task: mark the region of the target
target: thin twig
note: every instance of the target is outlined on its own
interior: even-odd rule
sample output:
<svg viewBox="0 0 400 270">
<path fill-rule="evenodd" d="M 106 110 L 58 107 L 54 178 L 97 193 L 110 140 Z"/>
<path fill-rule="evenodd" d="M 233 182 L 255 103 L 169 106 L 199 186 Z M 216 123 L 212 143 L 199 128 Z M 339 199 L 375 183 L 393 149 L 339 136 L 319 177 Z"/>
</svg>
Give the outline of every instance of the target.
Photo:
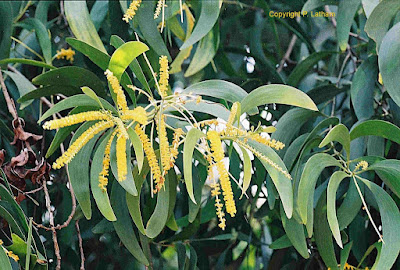
<svg viewBox="0 0 400 270">
<path fill-rule="evenodd" d="M 81 259 L 81 263 L 80 270 L 85 270 L 84 264 L 85 260 L 84 252 L 83 247 L 81 233 L 80 234 L 79 220 L 76 220 L 75 222 L 75 226 L 77 233 L 79 245 Z"/>
<path fill-rule="evenodd" d="M 354 176 L 353 174 L 353 179 L 360 197 L 362 201 L 364 208 L 375 230 L 379 237 L 383 244 L 384 242 L 382 236 L 373 220 L 371 215 L 368 209 L 368 207 L 365 201 L 361 191 L 357 182 L 355 178 L 356 177 L 362 179 L 358 176 L 356 175 Z"/>
<path fill-rule="evenodd" d="M 8 91 L 4 82 L 4 78 L 3 77 L 1 67 L 0 70 L 0 82 L 3 92 L 7 105 L 8 109 L 14 120 L 18 119 L 18 116 L 16 108 L 14 103 L 10 96 L 9 97 Z"/>
<path fill-rule="evenodd" d="M 286 61 L 288 61 L 293 50 L 295 44 L 297 40 L 297 36 L 294 34 L 293 34 L 290 42 L 285 54 L 282 59 L 277 70 L 278 73 L 282 71 L 283 68 Z"/>
<path fill-rule="evenodd" d="M 60 270 L 61 268 L 61 258 L 60 251 L 58 243 L 56 230 L 54 226 L 54 217 L 53 212 L 51 208 L 51 205 L 49 193 L 47 187 L 46 179 L 44 177 L 43 179 L 43 188 L 45 196 L 46 206 L 47 210 L 49 213 L 49 219 L 50 227 L 52 232 L 52 236 L 54 245 L 55 253 L 57 259 L 57 263 L 56 270 Z"/>
</svg>

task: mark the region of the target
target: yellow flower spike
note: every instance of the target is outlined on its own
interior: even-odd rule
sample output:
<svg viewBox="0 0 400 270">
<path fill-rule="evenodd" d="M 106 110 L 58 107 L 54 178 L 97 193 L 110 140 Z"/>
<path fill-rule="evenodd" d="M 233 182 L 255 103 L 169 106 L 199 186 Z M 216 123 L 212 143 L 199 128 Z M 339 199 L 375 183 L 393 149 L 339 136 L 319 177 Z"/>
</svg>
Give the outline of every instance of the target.
<svg viewBox="0 0 400 270">
<path fill-rule="evenodd" d="M 215 200 L 216 214 L 219 220 L 219 222 L 218 226 L 223 230 L 224 230 L 226 226 L 226 222 L 225 217 L 224 219 L 225 214 L 222 209 L 223 206 L 218 196 L 219 195 L 221 194 L 220 189 L 220 187 L 218 183 L 214 183 L 212 184 L 211 185 L 211 189 L 212 187 L 211 194 L 214 198 L 215 196 Z"/>
<path fill-rule="evenodd" d="M 160 146 L 161 163 L 162 163 L 164 174 L 165 175 L 171 167 L 170 164 L 170 157 L 171 157 L 168 139 L 167 136 L 165 120 L 165 116 L 163 114 L 160 118 L 162 119 L 157 119 L 159 118 L 157 115 L 156 119 L 157 118 L 156 124 L 157 122 L 158 131 Z"/>
<path fill-rule="evenodd" d="M 136 10 L 137 11 L 142 1 L 143 0 L 133 0 L 130 5 L 125 14 L 124 15 L 122 20 L 124 20 L 128 24 L 130 19 L 131 21 L 136 14 Z"/>
<path fill-rule="evenodd" d="M 127 139 L 123 131 L 121 131 L 118 127 L 118 132 L 119 134 L 117 138 L 116 147 L 117 165 L 118 177 L 118 181 L 121 182 L 125 180 L 126 180 L 127 170 L 127 162 L 126 147 L 126 143 Z"/>
<path fill-rule="evenodd" d="M 383 85 L 383 81 L 381 73 L 379 73 L 378 76 L 378 82 L 382 85 Z"/>
<path fill-rule="evenodd" d="M 355 167 L 354 171 L 360 170 L 361 169 L 363 171 L 367 169 L 369 164 L 367 163 L 369 162 L 364 161 L 360 161 L 360 163 L 359 161 Z"/>
<path fill-rule="evenodd" d="M 220 181 L 222 189 L 226 208 L 226 212 L 230 214 L 233 218 L 236 213 L 236 208 L 232 190 L 231 184 L 228 173 L 226 169 L 223 161 L 224 155 L 221 141 L 219 135 L 216 131 L 212 130 L 212 131 L 207 132 L 207 136 L 210 141 L 213 158 L 216 164 L 219 174 Z"/>
<path fill-rule="evenodd" d="M 100 111 L 87 111 L 89 112 L 84 112 L 67 116 L 60 119 L 53 120 L 45 122 L 43 126 L 43 129 L 51 130 L 69 126 L 87 121 L 102 120 L 107 120 L 111 119 L 111 118 L 110 114 Z"/>
<path fill-rule="evenodd" d="M 156 184 L 156 190 L 153 192 L 157 193 L 162 187 L 164 183 L 164 178 L 161 174 L 161 170 L 157 159 L 153 148 L 148 137 L 144 131 L 140 126 L 141 125 L 135 125 L 135 130 L 141 141 L 142 142 L 144 151 L 148 160 L 149 165 L 155 182 Z"/>
<path fill-rule="evenodd" d="M 157 4 L 157 5 L 154 15 L 154 19 L 157 19 L 159 16 L 163 7 L 164 5 L 165 7 L 165 0 L 159 0 Z"/>
<path fill-rule="evenodd" d="M 66 49 L 68 50 L 62 48 L 59 52 L 59 50 L 57 50 L 56 59 L 65 59 L 70 62 L 73 63 L 74 59 L 75 51 L 70 48 Z"/>
<path fill-rule="evenodd" d="M 172 147 L 170 149 L 170 166 L 171 168 L 174 166 L 175 160 L 176 159 L 178 154 L 179 154 L 178 149 L 180 137 L 184 132 L 183 131 L 181 128 L 179 128 L 175 130 L 174 134 L 174 138 L 172 143 Z"/>
<path fill-rule="evenodd" d="M 283 174 L 289 179 L 292 179 L 291 175 L 286 171 L 284 170 L 278 165 L 272 161 L 272 160 L 265 156 L 257 150 L 249 145 L 245 142 L 240 140 L 235 140 L 235 142 L 247 149 L 249 150 L 256 156 L 260 159 L 264 161 L 277 170 Z"/>
<path fill-rule="evenodd" d="M 202 97 L 200 96 L 199 95 L 196 99 L 196 104 L 198 104 L 202 101 Z"/>
<path fill-rule="evenodd" d="M 124 92 L 121 87 L 118 80 L 113 74 L 110 70 L 107 69 L 105 72 L 106 77 L 109 82 L 114 93 L 116 94 L 117 98 L 117 103 L 119 110 L 123 112 L 128 110 L 128 108 L 126 98 Z"/>
<path fill-rule="evenodd" d="M 111 135 L 108 141 L 106 146 L 104 155 L 103 160 L 103 166 L 102 170 L 99 175 L 99 186 L 103 192 L 106 192 L 107 190 L 106 188 L 108 183 L 108 179 L 110 162 L 110 155 L 112 142 L 117 132 L 117 130 L 115 130 Z"/>
<path fill-rule="evenodd" d="M 53 169 L 59 169 L 70 162 L 85 144 L 91 140 L 95 135 L 103 131 L 108 128 L 110 128 L 114 125 L 113 121 L 109 120 L 107 121 L 102 121 L 95 124 L 89 128 L 77 139 L 76 139 L 64 154 L 57 159 L 53 164 Z"/>
<path fill-rule="evenodd" d="M 167 96 L 167 91 L 169 76 L 169 71 L 168 60 L 167 56 L 161 56 L 159 60 L 160 68 L 160 69 L 159 88 L 161 97 L 163 98 Z"/>
<path fill-rule="evenodd" d="M 18 255 L 15 254 L 11 251 L 5 250 L 6 254 L 15 261 L 17 261 L 15 262 L 19 261 L 19 259 Z"/>
<path fill-rule="evenodd" d="M 236 101 L 235 103 L 233 103 L 231 110 L 230 115 L 227 122 L 227 128 L 228 128 L 233 125 L 233 123 L 236 117 L 239 105 L 238 101 L 237 103 Z"/>
<path fill-rule="evenodd" d="M 141 124 L 141 125 L 145 125 L 147 122 L 147 114 L 146 110 L 142 107 L 136 107 L 136 108 L 132 110 L 128 110 L 124 112 L 121 118 L 124 120 L 132 120 L 137 122 Z"/>
<path fill-rule="evenodd" d="M 280 150 L 284 148 L 285 146 L 282 142 L 278 141 L 277 141 L 274 139 L 268 139 L 263 137 L 259 134 L 251 134 L 249 137 L 254 140 L 258 142 L 268 146 L 277 150 Z"/>
</svg>

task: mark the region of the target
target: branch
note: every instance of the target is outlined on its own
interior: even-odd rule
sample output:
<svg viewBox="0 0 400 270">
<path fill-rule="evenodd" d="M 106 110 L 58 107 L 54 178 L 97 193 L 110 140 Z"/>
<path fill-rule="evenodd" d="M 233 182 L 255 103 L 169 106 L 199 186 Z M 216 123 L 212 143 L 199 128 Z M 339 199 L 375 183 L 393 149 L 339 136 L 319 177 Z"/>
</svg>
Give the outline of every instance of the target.
<svg viewBox="0 0 400 270">
<path fill-rule="evenodd" d="M 81 233 L 80 234 L 79 220 L 76 220 L 75 222 L 75 226 L 77 233 L 79 245 L 80 251 L 81 263 L 80 270 L 85 270 L 84 265 L 85 260 L 83 247 Z"/>
<path fill-rule="evenodd" d="M 1 67 L 0 70 L 0 82 L 3 92 L 7 105 L 8 109 L 14 120 L 18 120 L 18 116 L 16 108 L 14 103 L 10 96 L 9 97 L 8 91 L 4 82 L 4 78 L 3 77 Z"/>
</svg>

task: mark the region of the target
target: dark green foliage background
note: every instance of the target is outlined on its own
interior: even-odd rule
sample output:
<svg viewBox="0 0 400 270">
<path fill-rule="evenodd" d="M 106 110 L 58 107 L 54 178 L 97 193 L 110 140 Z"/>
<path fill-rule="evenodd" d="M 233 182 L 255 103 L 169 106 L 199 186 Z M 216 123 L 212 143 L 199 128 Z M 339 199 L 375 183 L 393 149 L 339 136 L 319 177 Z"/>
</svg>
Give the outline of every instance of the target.
<svg viewBox="0 0 400 270">
<path fill-rule="evenodd" d="M 238 85 L 248 92 L 266 84 L 285 84 L 295 87 L 308 94 L 318 106 L 320 113 L 283 105 L 268 104 L 259 107 L 260 113 L 248 117 L 252 125 L 276 126 L 277 130 L 271 137 L 286 143 L 285 149 L 278 152 L 293 177 L 295 202 L 297 195 L 297 187 L 306 163 L 312 157 L 323 152 L 333 155 L 333 147 L 318 147 L 330 128 L 341 123 L 351 131 L 358 125 L 369 120 L 382 120 L 395 124 L 391 125 L 377 121 L 371 123 L 358 133 L 351 133 L 351 160 L 366 156 L 370 164 L 385 159 L 389 160 L 361 175 L 378 185 L 399 205 L 400 164 L 399 160 L 400 124 L 400 21 L 398 0 L 384 0 L 376 7 L 379 1 L 369 0 L 324 1 L 320 0 L 224 0 L 216 22 L 212 20 L 216 0 L 185 0 L 198 23 L 205 14 L 211 17 L 204 21 L 211 24 L 208 34 L 195 42 L 190 57 L 183 62 L 181 71 L 170 76 L 171 89 L 186 88 L 202 81 L 216 79 L 229 81 Z M 313 202 L 315 208 L 313 236 L 305 239 L 302 227 L 293 217 L 289 222 L 281 211 L 281 203 L 271 180 L 261 163 L 256 159 L 252 162 L 253 168 L 252 185 L 247 192 L 249 198 L 239 199 L 241 191 L 234 185 L 238 213 L 235 218 L 228 218 L 226 231 L 216 228 L 214 201 L 208 196 L 203 196 L 200 209 L 190 202 L 183 179 L 178 175 L 179 191 L 176 196 L 174 214 L 179 230 L 175 232 L 171 223 L 152 241 L 140 234 L 133 224 L 134 232 L 147 258 L 155 269 L 323 269 L 347 262 L 352 265 L 371 268 L 378 253 L 370 247 L 376 246 L 380 249 L 379 239 L 361 206 L 358 196 L 355 192 L 354 205 L 343 203 L 350 197 L 351 181 L 343 181 L 337 192 L 336 207 L 339 216 L 359 209 L 341 231 L 341 237 L 346 249 L 341 250 L 333 239 L 326 218 L 326 187 L 336 167 L 323 168 L 321 174 L 308 176 L 317 180 Z M 111 100 L 106 91 L 105 68 L 93 63 L 69 38 L 88 39 L 101 50 L 111 55 L 115 49 L 110 40 L 114 34 L 126 42 L 136 40 L 133 29 L 151 49 L 147 54 L 154 68 L 158 71 L 158 55 L 169 53 L 172 60 L 176 58 L 183 43 L 173 29 L 178 24 L 179 15 L 167 19 L 165 31 L 160 36 L 156 28 L 159 21 L 152 21 L 152 1 L 146 1 L 131 24 L 123 23 L 121 6 L 127 7 L 127 1 L 86 1 L 95 32 L 75 32 L 69 16 L 78 18 L 84 14 L 80 9 L 71 15 L 61 10 L 59 1 L 0 1 L 0 64 L 4 72 L 10 64 L 22 74 L 14 79 L 11 71 L 5 72 L 7 86 L 13 99 L 17 100 L 32 89 L 31 80 L 36 86 L 49 84 L 48 94 L 38 93 L 20 99 L 18 114 L 26 121 L 26 131 L 44 135 L 44 149 L 48 150 L 55 133 L 44 132 L 37 122 L 40 115 L 39 97 L 59 93 L 69 96 L 80 93 L 80 86 L 89 85 L 101 97 Z M 87 269 L 140 269 L 144 267 L 121 243 L 112 223 L 103 218 L 92 199 L 92 217 L 87 221 L 79 207 L 74 219 L 80 220 Z M 70 212 L 71 203 L 65 170 L 53 171 L 49 187 L 52 203 L 56 210 L 56 224 L 64 223 Z M 79 269 L 80 261 L 76 232 L 73 221 L 68 227 L 58 232 L 62 261 L 62 269 Z M 58 69 L 66 81 L 60 82 L 53 78 L 36 77 L 42 74 L 44 62 L 55 67 L 72 66 L 68 61 L 50 59 L 59 49 L 73 46 L 76 51 L 74 66 L 85 69 Z M 6 149 L 8 159 L 16 154 L 12 145 L 11 118 L 2 95 L 0 101 L 0 149 Z M 26 216 L 40 222 L 48 223 L 43 193 L 38 191 L 33 197 L 40 203 L 37 207 L 28 199 L 21 204 Z M 380 226 L 383 209 L 378 207 L 381 198 L 362 185 L 364 195 L 375 222 Z M 141 196 L 142 214 L 145 221 L 149 220 L 157 201 L 149 197 L 149 187 L 145 183 Z M 196 199 L 202 196 L 200 191 L 205 182 L 207 170 L 202 162 L 194 167 L 193 180 Z M 56 266 L 51 232 L 38 231 L 43 237 L 47 255 L 53 262 L 48 265 L 51 270 Z M 271 17 L 270 11 L 296 11 L 307 10 L 310 15 L 292 19 Z M 230 172 L 239 179 L 241 159 L 235 151 L 230 151 Z M 44 57 L 43 61 L 21 45 L 10 39 L 10 34 Z M 336 13 L 335 17 L 313 17 L 311 12 L 329 10 Z M 21 64 L 7 58 L 30 59 L 43 62 L 40 68 L 37 63 Z M 400 219 L 398 212 L 386 209 L 392 226 Z M 180 7 L 178 0 L 167 1 L 167 13 Z M 112 204 L 123 192 L 116 187 L 111 198 Z M 58 148 L 47 160 L 52 163 L 60 153 Z M 224 99 L 208 98 L 229 107 L 229 103 Z M 148 70 L 143 68 L 150 85 L 154 85 Z M 127 209 L 114 209 L 117 215 L 127 214 Z M 298 251 L 292 246 L 294 240 L 304 247 Z M 342 134 L 332 140 L 336 142 L 350 135 Z M 140 56 L 137 63 L 145 67 L 144 57 Z M 181 156 L 177 162 L 178 168 L 183 171 Z M 343 150 L 341 144 L 335 143 L 335 150 Z M 199 119 L 207 119 L 207 115 L 198 113 Z M 398 254 L 397 246 L 391 252 L 394 257 Z M 379 72 L 383 78 L 383 86 L 378 81 Z M 181 30 L 186 31 L 186 16 Z M 400 267 L 398 259 L 392 269 Z M 35 188 L 28 181 L 28 190 Z M 96 29 L 100 40 L 95 41 Z M 134 79 L 134 84 L 141 85 L 138 79 Z M 288 227 L 284 230 L 281 219 Z M 194 55 L 197 49 L 201 57 Z M 137 104 L 146 101 L 139 98 Z M 40 145 L 35 149 L 41 151 Z"/>
</svg>

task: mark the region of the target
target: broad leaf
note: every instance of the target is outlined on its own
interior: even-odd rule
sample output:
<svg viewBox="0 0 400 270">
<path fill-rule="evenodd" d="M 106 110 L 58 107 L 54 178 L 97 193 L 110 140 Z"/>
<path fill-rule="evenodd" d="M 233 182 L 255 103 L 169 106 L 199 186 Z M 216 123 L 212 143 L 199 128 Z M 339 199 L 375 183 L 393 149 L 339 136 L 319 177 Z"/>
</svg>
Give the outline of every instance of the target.
<svg viewBox="0 0 400 270">
<path fill-rule="evenodd" d="M 325 137 L 319 146 L 320 148 L 325 146 L 329 143 L 335 141 L 336 141 L 343 145 L 343 147 L 346 152 L 348 158 L 350 158 L 350 136 L 347 127 L 342 124 L 340 124 L 331 129 L 330 131 Z"/>
<path fill-rule="evenodd" d="M 305 108 L 314 111 L 318 111 L 318 109 L 312 100 L 303 92 L 293 87 L 284 85 L 273 84 L 265 86 L 262 86 L 254 90 L 247 96 L 242 100 L 241 105 L 242 113 L 248 112 L 252 108 L 262 105 L 274 103 L 290 105 Z"/>
<path fill-rule="evenodd" d="M 351 140 L 353 140 L 360 137 L 374 135 L 372 136 L 377 136 L 388 139 L 397 143 L 400 144 L 400 128 L 393 124 L 382 120 L 371 120 L 360 123 L 351 130 L 350 135 Z"/>
</svg>

